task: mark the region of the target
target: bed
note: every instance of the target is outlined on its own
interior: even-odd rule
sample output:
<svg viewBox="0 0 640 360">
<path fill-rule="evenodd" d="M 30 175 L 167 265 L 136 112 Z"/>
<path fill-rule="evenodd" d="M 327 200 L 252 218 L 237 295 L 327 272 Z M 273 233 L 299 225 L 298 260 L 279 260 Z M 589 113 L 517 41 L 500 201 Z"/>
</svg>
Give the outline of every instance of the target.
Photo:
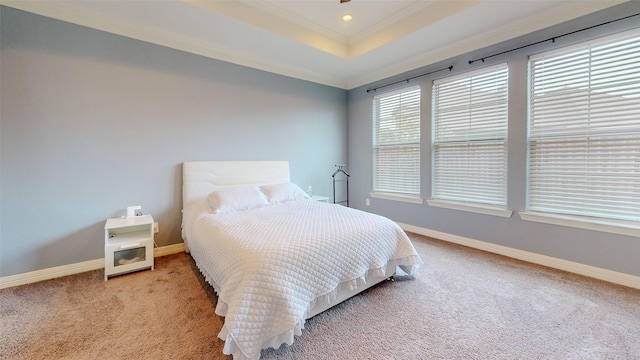
<svg viewBox="0 0 640 360">
<path fill-rule="evenodd" d="M 422 261 L 407 236 L 395 222 L 381 216 L 334 204 L 313 201 L 297 185 L 290 183 L 289 164 L 285 161 L 198 161 L 183 163 L 183 210 L 182 233 L 186 248 L 205 278 L 218 294 L 216 313 L 224 318 L 224 324 L 218 336 L 226 342 L 222 351 L 237 360 L 259 359 L 261 350 L 271 347 L 278 348 L 282 343 L 291 344 L 304 327 L 305 320 L 388 278 L 398 271 L 414 276 Z"/>
</svg>

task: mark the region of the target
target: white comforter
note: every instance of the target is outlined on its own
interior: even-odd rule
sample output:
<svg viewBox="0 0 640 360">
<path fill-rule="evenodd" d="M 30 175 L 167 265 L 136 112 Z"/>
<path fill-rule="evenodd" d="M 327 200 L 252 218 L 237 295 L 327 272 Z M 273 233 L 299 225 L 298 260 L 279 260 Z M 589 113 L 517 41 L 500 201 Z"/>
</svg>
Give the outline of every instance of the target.
<svg viewBox="0 0 640 360">
<path fill-rule="evenodd" d="M 384 217 L 337 205 L 307 200 L 301 200 L 227 214 L 213 214 L 205 202 L 196 204 L 185 210 L 184 231 L 186 244 L 202 273 L 218 294 L 217 314 L 225 317 L 224 325 L 218 336 L 225 341 L 224 353 L 233 355 L 235 359 L 258 359 L 262 348 L 278 347 L 283 343 L 292 344 L 294 335 L 300 335 L 309 309 L 318 301 L 330 301 L 338 289 L 362 286 L 366 275 L 382 276 L 388 266 L 401 266 L 403 271 L 412 274 L 422 262 L 407 236 L 397 224 Z"/>
</svg>

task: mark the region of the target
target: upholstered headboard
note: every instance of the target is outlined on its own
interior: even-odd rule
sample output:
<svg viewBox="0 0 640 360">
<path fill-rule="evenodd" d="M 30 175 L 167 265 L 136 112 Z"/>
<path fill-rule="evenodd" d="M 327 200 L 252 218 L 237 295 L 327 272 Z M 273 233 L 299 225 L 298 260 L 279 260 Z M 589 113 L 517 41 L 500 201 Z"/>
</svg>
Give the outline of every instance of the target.
<svg viewBox="0 0 640 360">
<path fill-rule="evenodd" d="M 212 191 L 242 186 L 256 186 L 270 184 L 286 183 L 290 181 L 289 166 L 288 161 L 195 161 L 183 163 L 183 209 L 197 201 L 206 198 Z"/>
</svg>

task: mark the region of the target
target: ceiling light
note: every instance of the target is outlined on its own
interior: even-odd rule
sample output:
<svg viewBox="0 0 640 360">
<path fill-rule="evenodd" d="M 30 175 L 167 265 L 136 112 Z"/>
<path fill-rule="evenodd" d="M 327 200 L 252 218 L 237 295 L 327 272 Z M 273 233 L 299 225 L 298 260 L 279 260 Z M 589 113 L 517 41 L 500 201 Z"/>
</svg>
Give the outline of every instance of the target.
<svg viewBox="0 0 640 360">
<path fill-rule="evenodd" d="M 349 14 L 347 14 L 342 17 L 343 21 L 348 22 L 352 20 L 352 16 Z"/>
</svg>

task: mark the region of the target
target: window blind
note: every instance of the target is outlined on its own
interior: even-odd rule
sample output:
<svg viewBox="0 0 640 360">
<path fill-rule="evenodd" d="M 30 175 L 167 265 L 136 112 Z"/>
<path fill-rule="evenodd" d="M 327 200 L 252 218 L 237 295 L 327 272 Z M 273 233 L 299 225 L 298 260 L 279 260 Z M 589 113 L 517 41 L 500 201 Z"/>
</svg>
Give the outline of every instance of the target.
<svg viewBox="0 0 640 360">
<path fill-rule="evenodd" d="M 506 63 L 500 65 L 434 81 L 433 92 L 433 199 L 460 201 L 494 205 L 506 206 L 507 172 L 508 87 L 508 68 Z"/>
<path fill-rule="evenodd" d="M 420 144 L 421 92 L 419 86 L 414 86 L 374 97 L 373 105 L 374 123 L 373 145 L 374 167 L 374 191 L 415 195 L 420 195 Z"/>
<path fill-rule="evenodd" d="M 640 31 L 635 31 L 531 56 L 529 63 L 530 80 L 529 99 L 529 149 L 528 210 L 623 220 L 640 220 L 640 61 Z"/>
</svg>

